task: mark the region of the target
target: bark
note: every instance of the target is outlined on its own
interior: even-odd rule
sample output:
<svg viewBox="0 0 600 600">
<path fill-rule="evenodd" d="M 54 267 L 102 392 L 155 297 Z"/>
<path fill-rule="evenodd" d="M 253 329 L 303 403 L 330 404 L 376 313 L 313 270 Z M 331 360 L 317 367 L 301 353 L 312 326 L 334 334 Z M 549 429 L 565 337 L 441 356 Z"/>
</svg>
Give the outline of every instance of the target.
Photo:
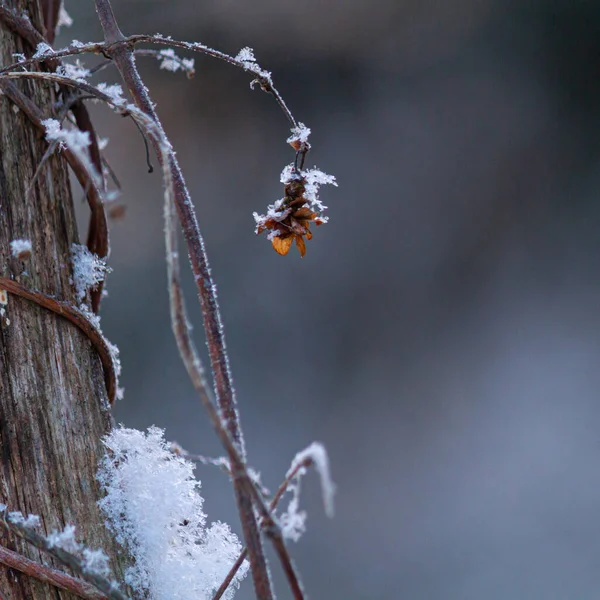
<svg viewBox="0 0 600 600">
<path fill-rule="evenodd" d="M 103 524 L 103 519 L 96 504 L 101 492 L 95 478 L 98 460 L 103 453 L 101 438 L 110 428 L 111 420 L 101 362 L 90 342 L 81 330 L 63 318 L 27 300 L 9 294 L 4 316 L 0 316 L 0 501 L 12 509 L 40 516 L 46 533 L 70 523 L 77 525 L 78 540 L 93 548 L 102 548 L 111 558 L 114 577 L 121 580 L 124 560 Z M 71 283 L 70 245 L 78 240 L 74 211 L 65 161 L 58 153 L 45 164 L 32 192 L 26 199 L 26 191 L 47 147 L 43 138 L 5 96 L 0 95 L 0 275 L 13 277 L 28 287 L 76 304 L 75 294 Z M 0 597 L 11 600 L 65 599 L 73 596 L 0 565 Z M 50 117 L 55 99 L 51 87 L 40 82 L 26 82 L 18 86 Z M 14 52 L 24 52 L 23 42 L 0 25 L 0 64 L 11 64 Z M 60 568 L 44 555 L 0 529 L 0 544 L 41 562 Z M 27 10 L 33 24 L 41 30 L 42 13 L 36 0 L 13 0 L 5 3 L 10 7 Z M 33 249 L 32 255 L 25 263 L 11 257 L 9 242 L 18 238 L 30 239 Z"/>
</svg>

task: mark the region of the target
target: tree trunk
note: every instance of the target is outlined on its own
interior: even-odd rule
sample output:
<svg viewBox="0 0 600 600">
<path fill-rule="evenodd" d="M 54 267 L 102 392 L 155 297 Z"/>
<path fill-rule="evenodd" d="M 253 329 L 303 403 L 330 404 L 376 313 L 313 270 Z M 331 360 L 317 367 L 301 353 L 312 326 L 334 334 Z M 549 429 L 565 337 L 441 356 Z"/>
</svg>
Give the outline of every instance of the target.
<svg viewBox="0 0 600 600">
<path fill-rule="evenodd" d="M 71 523 L 77 526 L 77 539 L 92 548 L 102 548 L 110 556 L 115 579 L 122 579 L 122 562 L 96 504 L 100 493 L 95 477 L 98 460 L 103 452 L 101 437 L 110 429 L 111 419 L 100 360 L 86 336 L 67 320 L 27 300 L 8 293 L 8 303 L 0 320 L 0 501 L 12 510 L 39 515 L 46 533 Z M 47 147 L 43 137 L 5 96 L 0 95 L 0 275 L 13 277 L 28 287 L 76 304 L 74 289 L 69 280 L 71 274 L 70 247 L 78 238 L 66 164 L 60 154 L 55 154 L 44 166 L 31 193 L 25 195 Z M 68 598 L 72 596 L 0 565 L 0 597 L 6 600 L 27 600 Z M 17 85 L 50 118 L 55 97 L 50 85 L 32 81 Z M 0 25 L 0 64 L 14 63 L 14 52 L 24 52 L 24 42 Z M 0 544 L 41 562 L 61 569 L 46 556 L 0 529 Z M 37 0 L 5 0 L 5 4 L 18 10 L 26 9 L 34 25 L 41 30 L 41 10 Z M 9 241 L 21 238 L 31 240 L 33 254 L 26 262 L 11 257 Z"/>
</svg>

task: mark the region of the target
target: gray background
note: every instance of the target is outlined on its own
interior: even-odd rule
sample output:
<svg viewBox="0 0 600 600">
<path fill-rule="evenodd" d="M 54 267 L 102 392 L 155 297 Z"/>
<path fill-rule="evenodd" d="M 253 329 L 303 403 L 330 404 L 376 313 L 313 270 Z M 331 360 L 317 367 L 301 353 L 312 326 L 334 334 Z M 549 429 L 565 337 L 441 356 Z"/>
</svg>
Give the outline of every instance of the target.
<svg viewBox="0 0 600 600">
<path fill-rule="evenodd" d="M 327 444 L 338 489 L 336 519 L 324 518 L 315 475 L 306 479 L 304 505 L 309 511 L 308 534 L 291 548 L 311 598 L 446 600 L 585 600 L 600 596 L 599 268 L 600 106 L 600 3 L 569 0 L 341 1 L 224 0 L 114 1 L 116 12 L 125 33 L 157 32 L 213 45 L 234 54 L 248 44 L 273 76 L 297 118 L 313 129 L 310 163 L 338 176 L 339 189 L 323 188 L 322 199 L 329 207 L 330 223 L 316 230 L 304 261 L 294 252 L 282 259 L 254 231 L 253 216 L 282 195 L 279 172 L 293 157 L 285 119 L 269 96 L 250 89 L 248 75 L 208 58 L 197 57 L 195 80 L 160 71 L 150 58 L 139 62 L 186 174 L 217 280 L 250 461 L 275 489 L 295 452 L 317 438 Z M 128 217 L 112 227 L 111 275 L 103 308 L 104 333 L 121 348 L 126 394 L 115 410 L 117 420 L 136 429 L 157 424 L 188 450 L 216 456 L 221 452 L 179 361 L 169 325 L 163 245 L 160 175 L 146 173 L 142 139 L 131 123 L 94 106 L 98 131 L 111 139 L 106 155 L 121 179 Z M 225 519 L 238 529 L 230 487 L 223 473 L 199 466 L 209 517 Z M 59 39 L 99 40 L 101 36 L 92 1 L 66 3 L 76 24 Z M 186 289 L 199 344 L 203 346 L 200 317 L 188 268 Z M 290 598 L 273 563 L 280 598 Z M 246 581 L 237 598 L 253 598 L 250 581 Z M 98 82 L 115 76 L 106 70 Z"/>
</svg>

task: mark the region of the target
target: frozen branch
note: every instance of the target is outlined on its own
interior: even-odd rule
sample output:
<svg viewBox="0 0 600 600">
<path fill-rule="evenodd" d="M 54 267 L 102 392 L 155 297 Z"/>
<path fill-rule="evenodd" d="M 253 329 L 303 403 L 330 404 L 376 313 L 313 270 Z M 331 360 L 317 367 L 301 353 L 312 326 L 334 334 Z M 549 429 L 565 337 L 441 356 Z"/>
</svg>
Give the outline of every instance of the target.
<svg viewBox="0 0 600 600">
<path fill-rule="evenodd" d="M 296 476 L 301 469 L 309 467 L 312 463 L 312 459 L 308 457 L 303 461 L 299 462 L 289 470 L 284 481 L 282 482 L 275 495 L 271 501 L 269 507 L 272 512 L 275 509 L 281 498 L 287 489 L 289 484 Z M 213 600 L 220 600 L 233 580 L 238 570 L 242 565 L 247 556 L 247 548 L 244 548 L 236 561 L 230 570 L 227 576 L 213 598 Z M 264 524 L 261 521 L 261 526 Z"/>
<path fill-rule="evenodd" d="M 18 571 L 37 580 L 51 585 L 69 592 L 85 600 L 105 600 L 109 597 L 91 585 L 80 579 L 71 576 L 63 572 L 31 560 L 20 554 L 0 546 L 0 563 L 7 567 Z"/>
<path fill-rule="evenodd" d="M 31 517 L 25 518 L 20 513 L 8 512 L 8 508 L 4 505 L 0 505 L 0 525 L 37 548 L 49 554 L 61 563 L 73 571 L 77 576 L 81 577 L 112 600 L 127 600 L 127 596 L 119 591 L 115 582 L 108 579 L 96 569 L 92 568 L 77 555 L 61 546 L 59 533 L 47 538 L 35 531 L 35 525 L 39 519 Z"/>
</svg>

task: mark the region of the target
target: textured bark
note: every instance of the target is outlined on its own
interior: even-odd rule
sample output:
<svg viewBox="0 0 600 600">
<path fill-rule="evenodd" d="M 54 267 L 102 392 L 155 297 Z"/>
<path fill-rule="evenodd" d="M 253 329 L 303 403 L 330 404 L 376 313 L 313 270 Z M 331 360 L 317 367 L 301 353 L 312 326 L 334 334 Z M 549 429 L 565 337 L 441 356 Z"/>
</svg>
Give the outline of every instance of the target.
<svg viewBox="0 0 600 600">
<path fill-rule="evenodd" d="M 102 453 L 101 437 L 108 431 L 111 421 L 101 363 L 90 342 L 79 329 L 61 317 L 31 302 L 9 294 L 5 315 L 0 318 L 0 501 L 12 509 L 40 516 L 46 533 L 70 523 L 77 525 L 78 539 L 93 548 L 102 548 L 111 557 L 114 577 L 121 580 L 123 559 L 106 529 L 96 503 L 100 493 L 95 477 L 98 460 Z M 75 304 L 74 290 L 69 283 L 71 272 L 69 247 L 78 240 L 66 165 L 60 155 L 55 155 L 46 163 L 33 192 L 26 199 L 26 191 L 47 147 L 43 138 L 5 96 L 0 96 L 0 274 L 5 277 L 13 277 L 29 287 Z M 10 600 L 72 598 L 69 594 L 0 566 L 0 597 Z M 54 98 L 50 86 L 37 82 L 26 82 L 18 86 L 50 117 Z M 14 52 L 24 52 L 23 43 L 7 30 L 0 28 L 0 64 L 11 64 Z M 53 564 L 48 558 L 0 529 L 0 544 L 46 564 Z M 17 238 L 30 239 L 33 248 L 32 257 L 24 263 L 12 258 L 8 243 Z M 36 0 L 14 0 L 5 4 L 20 10 L 25 9 L 38 28 L 43 17 Z"/>
</svg>

